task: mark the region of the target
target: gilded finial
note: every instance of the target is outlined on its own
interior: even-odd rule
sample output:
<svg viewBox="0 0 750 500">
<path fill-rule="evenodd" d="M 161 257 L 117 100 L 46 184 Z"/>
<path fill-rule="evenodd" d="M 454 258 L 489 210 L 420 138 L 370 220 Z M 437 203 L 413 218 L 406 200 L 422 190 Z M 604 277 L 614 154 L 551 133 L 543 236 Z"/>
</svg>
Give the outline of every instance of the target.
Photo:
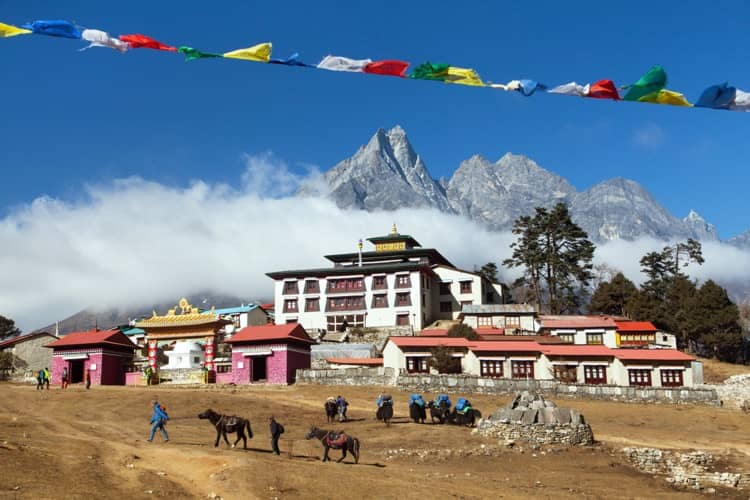
<svg viewBox="0 0 750 500">
<path fill-rule="evenodd" d="M 395 221 L 392 226 L 391 233 L 393 235 L 395 235 L 399 234 L 396 225 Z"/>
</svg>

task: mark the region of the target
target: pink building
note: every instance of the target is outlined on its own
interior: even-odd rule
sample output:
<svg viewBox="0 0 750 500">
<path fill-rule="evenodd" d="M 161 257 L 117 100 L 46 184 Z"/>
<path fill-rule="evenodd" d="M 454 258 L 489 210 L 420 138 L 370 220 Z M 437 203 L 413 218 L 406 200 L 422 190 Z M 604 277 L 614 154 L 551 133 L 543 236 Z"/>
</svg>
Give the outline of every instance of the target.
<svg viewBox="0 0 750 500">
<path fill-rule="evenodd" d="M 289 384 L 295 381 L 296 370 L 310 368 L 311 358 L 310 347 L 314 342 L 308 335 L 303 327 L 298 324 L 251 326 L 242 329 L 226 341 L 232 346 L 232 365 L 231 378 L 225 373 L 222 381 L 244 384 L 259 382 L 271 384 Z"/>
<path fill-rule="evenodd" d="M 138 347 L 126 336 L 118 330 L 96 330 L 69 334 L 45 346 L 53 349 L 51 369 L 52 384 L 57 384 L 61 382 L 63 368 L 67 368 L 70 376 L 69 383 L 79 383 L 85 381 L 85 373 L 90 372 L 92 385 L 124 385 L 127 367 L 132 363 L 134 351 Z"/>
</svg>

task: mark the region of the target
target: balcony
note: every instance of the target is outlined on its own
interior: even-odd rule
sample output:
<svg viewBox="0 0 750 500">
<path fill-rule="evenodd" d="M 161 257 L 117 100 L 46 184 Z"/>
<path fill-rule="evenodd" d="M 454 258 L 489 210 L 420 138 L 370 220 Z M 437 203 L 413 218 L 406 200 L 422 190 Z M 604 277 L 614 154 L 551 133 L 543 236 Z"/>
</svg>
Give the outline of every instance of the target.
<svg viewBox="0 0 750 500">
<path fill-rule="evenodd" d="M 365 287 L 363 283 L 358 285 L 336 286 L 326 286 L 326 294 L 330 295 L 333 294 L 356 293 L 365 293 Z"/>
</svg>

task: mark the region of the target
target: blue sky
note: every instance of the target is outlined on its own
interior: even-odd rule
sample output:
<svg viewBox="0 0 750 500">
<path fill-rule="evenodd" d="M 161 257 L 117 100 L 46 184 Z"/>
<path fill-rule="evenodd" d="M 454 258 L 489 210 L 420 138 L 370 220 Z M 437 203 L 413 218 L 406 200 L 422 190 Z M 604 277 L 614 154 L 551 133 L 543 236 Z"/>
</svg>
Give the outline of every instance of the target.
<svg viewBox="0 0 750 500">
<path fill-rule="evenodd" d="M 185 63 L 180 55 L 142 49 L 121 55 L 106 48 L 77 52 L 84 42 L 38 36 L 23 36 L 0 40 L 3 119 L 0 129 L 0 218 L 43 194 L 71 201 L 81 196 L 83 183 L 105 183 L 116 178 L 139 176 L 171 186 L 186 186 L 193 179 L 236 184 L 245 168 L 245 155 L 270 151 L 299 170 L 308 163 L 326 169 L 351 154 L 380 127 L 403 126 L 434 177 L 449 176 L 461 161 L 477 153 L 494 160 L 508 151 L 525 154 L 582 189 L 618 175 L 639 181 L 674 214 L 683 218 L 692 207 L 714 224 L 725 239 L 749 228 L 747 201 L 750 116 L 739 113 L 581 99 L 541 94 L 527 99 L 514 93 L 384 77 L 299 69 L 230 60 L 203 60 Z M 713 3 L 709 14 L 705 2 L 687 1 L 671 7 L 655 7 L 651 1 L 610 4 L 598 2 L 263 2 L 72 2 L 39 1 L 4 3 L 0 21 L 17 25 L 35 19 L 66 19 L 115 34 L 142 33 L 174 45 L 190 45 L 205 51 L 222 52 L 272 40 L 277 57 L 299 51 L 304 61 L 315 63 L 327 54 L 376 59 L 402 59 L 417 64 L 427 60 L 475 68 L 485 80 L 500 81 L 529 77 L 553 85 L 575 80 L 582 83 L 610 77 L 619 85 L 632 83 L 655 63 L 666 67 L 670 88 L 682 92 L 693 102 L 705 87 L 723 80 L 750 91 L 750 68 L 746 61 L 750 4 L 741 1 Z"/>
</svg>

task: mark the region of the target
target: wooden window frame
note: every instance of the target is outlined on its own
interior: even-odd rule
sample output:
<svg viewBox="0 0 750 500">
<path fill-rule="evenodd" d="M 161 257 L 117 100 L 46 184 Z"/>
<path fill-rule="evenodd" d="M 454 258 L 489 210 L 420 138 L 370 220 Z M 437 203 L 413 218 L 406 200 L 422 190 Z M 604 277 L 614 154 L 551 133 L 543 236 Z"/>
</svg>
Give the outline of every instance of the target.
<svg viewBox="0 0 750 500">
<path fill-rule="evenodd" d="M 480 327 L 492 327 L 493 325 L 492 316 L 477 316 L 477 326 Z"/>
<path fill-rule="evenodd" d="M 388 308 L 388 301 L 387 294 L 377 294 L 373 295 L 371 308 L 375 309 L 376 308 Z M 383 302 L 379 304 L 377 301 L 379 299 L 383 299 Z"/>
<path fill-rule="evenodd" d="M 604 345 L 604 333 L 586 333 L 586 345 Z M 592 341 L 592 337 L 597 337 L 600 339 L 598 342 Z"/>
<path fill-rule="evenodd" d="M 410 356 L 406 355 L 406 369 L 407 373 L 413 373 L 417 374 L 422 373 L 429 373 L 429 358 L 422 356 Z"/>
<path fill-rule="evenodd" d="M 573 333 L 562 333 L 564 334 L 559 334 L 557 335 L 560 340 L 561 340 L 563 344 L 570 345 L 575 344 L 575 334 Z"/>
<path fill-rule="evenodd" d="M 315 279 L 306 279 L 304 286 L 304 294 L 320 294 L 320 285 L 319 280 Z"/>
<path fill-rule="evenodd" d="M 643 369 L 628 369 L 628 380 L 630 386 L 645 387 L 652 387 L 652 369 L 648 368 Z"/>
<path fill-rule="evenodd" d="M 396 326 L 407 326 L 411 325 L 411 324 L 408 313 L 404 313 L 400 314 L 396 314 Z M 400 323 L 400 318 L 406 318 L 406 323 Z"/>
<path fill-rule="evenodd" d="M 283 288 L 282 295 L 295 295 L 299 294 L 299 286 L 298 281 L 285 281 Z"/>
<path fill-rule="evenodd" d="M 534 379 L 534 361 L 528 360 L 511 360 L 511 375 L 513 379 Z"/>
<path fill-rule="evenodd" d="M 470 294 L 474 292 L 472 292 L 473 284 L 473 280 L 468 280 L 466 281 L 461 281 L 459 282 L 460 286 L 459 290 L 461 294 Z"/>
<path fill-rule="evenodd" d="M 684 370 L 678 369 L 661 369 L 660 372 L 661 387 L 684 387 Z"/>
<path fill-rule="evenodd" d="M 298 299 L 285 299 L 284 301 L 283 312 L 286 313 L 295 313 L 299 312 L 298 305 Z M 293 303 L 293 307 L 289 307 L 292 305 Z"/>
<path fill-rule="evenodd" d="M 407 274 L 396 275 L 395 284 L 395 288 L 402 289 L 411 288 L 411 276 Z"/>
<path fill-rule="evenodd" d="M 306 298 L 305 301 L 305 312 L 319 312 L 320 310 L 320 299 L 318 298 Z M 312 304 L 314 304 L 314 307 L 311 307 Z"/>
<path fill-rule="evenodd" d="M 440 312 L 443 313 L 452 313 L 453 311 L 453 305 L 452 301 L 441 301 L 440 304 Z"/>
<path fill-rule="evenodd" d="M 387 278 L 386 276 L 373 276 L 373 282 L 372 289 L 375 290 L 386 290 L 388 289 Z M 381 279 L 383 283 L 378 283 Z"/>
<path fill-rule="evenodd" d="M 439 285 L 439 295 L 444 296 L 452 295 L 451 290 L 451 283 L 449 282 L 440 282 Z"/>
<path fill-rule="evenodd" d="M 409 292 L 402 292 L 400 293 L 396 293 L 395 303 L 395 307 L 407 307 L 412 305 L 411 297 L 411 293 Z M 400 299 L 404 297 L 406 297 L 406 301 L 405 303 L 400 300 Z"/>
<path fill-rule="evenodd" d="M 584 365 L 584 383 L 591 385 L 606 385 L 607 381 L 607 367 L 603 365 Z"/>
<path fill-rule="evenodd" d="M 568 364 L 554 364 L 553 367 L 553 378 L 558 381 L 566 383 L 577 383 L 577 366 Z M 567 376 L 572 373 L 572 377 Z"/>
<path fill-rule="evenodd" d="M 504 360 L 480 360 L 480 374 L 482 377 L 497 378 L 504 378 Z"/>
</svg>

